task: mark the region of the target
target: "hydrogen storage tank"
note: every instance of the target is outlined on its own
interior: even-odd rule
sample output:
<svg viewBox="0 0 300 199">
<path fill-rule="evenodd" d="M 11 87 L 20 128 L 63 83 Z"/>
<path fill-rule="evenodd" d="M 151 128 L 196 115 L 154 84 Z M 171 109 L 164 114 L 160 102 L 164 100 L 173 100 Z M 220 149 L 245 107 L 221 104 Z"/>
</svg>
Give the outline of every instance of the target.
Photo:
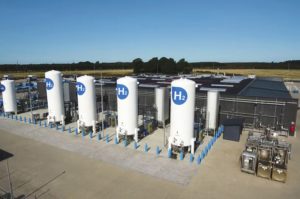
<svg viewBox="0 0 300 199">
<path fill-rule="evenodd" d="M 207 99 L 206 116 L 206 129 L 209 130 L 214 130 L 217 128 L 219 108 L 219 92 L 215 90 L 209 90 L 207 93 Z"/>
<path fill-rule="evenodd" d="M 0 90 L 2 93 L 3 100 L 3 104 L 4 112 L 9 113 L 17 113 L 17 106 L 16 97 L 15 84 L 14 80 L 7 80 L 9 79 L 1 81 Z"/>
<path fill-rule="evenodd" d="M 167 119 L 169 119 L 169 89 L 165 87 L 158 87 L 160 88 L 155 88 L 155 95 L 156 113 L 156 119 L 159 125 L 162 126 Z"/>
<path fill-rule="evenodd" d="M 116 135 L 118 141 L 119 139 L 119 135 L 130 136 L 134 135 L 134 139 L 137 143 L 138 139 L 138 92 L 137 85 L 138 83 L 136 79 L 131 77 L 125 76 L 127 77 L 119 78 L 117 81 L 116 91 L 117 93 L 117 103 L 118 121 L 118 125 L 116 129 Z"/>
<path fill-rule="evenodd" d="M 61 72 L 53 70 L 52 70 L 45 73 L 45 80 L 47 96 L 48 106 L 48 115 L 47 120 L 48 124 L 51 123 L 61 123 L 63 126 L 65 123 L 64 100 L 63 93 L 63 83 L 62 76 Z"/>
<path fill-rule="evenodd" d="M 93 131 L 93 133 L 96 133 L 97 114 L 96 111 L 96 98 L 95 85 L 95 81 L 94 77 L 85 75 L 80 77 L 79 78 L 78 76 L 76 85 L 78 100 L 78 110 L 79 118 L 77 122 L 79 131 L 80 131 L 81 128 L 92 127 Z"/>
<path fill-rule="evenodd" d="M 194 145 L 195 141 L 194 134 L 194 122 L 195 100 L 195 89 L 196 85 L 194 81 L 184 78 L 172 81 L 171 86 L 171 115 L 169 144 L 168 148 L 171 149 L 174 147 L 180 148 L 189 147 L 192 154 L 194 153 Z"/>
</svg>

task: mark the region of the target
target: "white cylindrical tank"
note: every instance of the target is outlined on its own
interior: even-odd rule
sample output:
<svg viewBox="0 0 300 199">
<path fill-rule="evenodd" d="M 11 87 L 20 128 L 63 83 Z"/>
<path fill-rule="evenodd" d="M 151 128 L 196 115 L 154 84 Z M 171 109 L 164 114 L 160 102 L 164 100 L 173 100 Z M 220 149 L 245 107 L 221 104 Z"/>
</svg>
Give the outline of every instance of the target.
<svg viewBox="0 0 300 199">
<path fill-rule="evenodd" d="M 63 85 L 63 84 L 61 72 L 53 70 L 52 70 L 45 73 L 45 79 L 47 95 L 48 107 L 48 123 L 52 121 L 54 123 L 59 122 L 64 125 L 65 114 L 64 109 Z"/>
<path fill-rule="evenodd" d="M 1 89 L 2 93 L 3 101 L 4 112 L 8 112 L 6 113 L 12 112 L 17 113 L 17 106 L 16 97 L 15 84 L 14 80 L 5 80 L 1 81 Z"/>
<path fill-rule="evenodd" d="M 78 76 L 76 85 L 78 100 L 78 109 L 79 119 L 78 121 L 80 126 L 87 127 L 95 127 L 97 121 L 96 104 L 96 97 L 94 77 L 85 75 L 80 77 L 79 78 Z"/>
<path fill-rule="evenodd" d="M 117 90 L 117 103 L 118 117 L 117 136 L 117 138 L 119 134 L 124 135 L 132 135 L 136 136 L 135 139 L 137 142 L 138 120 L 138 95 L 137 80 L 134 78 L 126 76 L 127 77 L 119 78 L 117 81 L 116 92 Z"/>
<path fill-rule="evenodd" d="M 158 87 L 160 88 L 155 88 L 155 97 L 156 113 L 156 119 L 158 122 L 159 123 L 164 124 L 162 123 L 166 121 L 165 120 L 169 119 L 169 89 L 165 87 Z"/>
<path fill-rule="evenodd" d="M 207 93 L 207 99 L 206 116 L 206 129 L 211 129 L 215 130 L 216 129 L 218 124 L 217 123 L 218 119 L 219 107 L 219 93 L 218 91 L 210 90 Z"/>
<path fill-rule="evenodd" d="M 171 86 L 171 118 L 169 144 L 169 149 L 173 145 L 181 147 L 192 146 L 192 152 L 193 154 L 194 143 L 195 139 L 194 136 L 194 122 L 195 100 L 195 87 L 196 85 L 194 81 L 187 79 L 182 78 L 177 80 L 172 81 Z"/>
</svg>

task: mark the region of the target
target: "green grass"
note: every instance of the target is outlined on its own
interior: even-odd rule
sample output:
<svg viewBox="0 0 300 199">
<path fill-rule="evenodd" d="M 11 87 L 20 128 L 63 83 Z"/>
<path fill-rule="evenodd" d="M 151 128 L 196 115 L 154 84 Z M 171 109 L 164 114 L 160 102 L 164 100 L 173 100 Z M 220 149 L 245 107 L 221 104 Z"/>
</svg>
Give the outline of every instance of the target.
<svg viewBox="0 0 300 199">
<path fill-rule="evenodd" d="M 91 70 L 73 71 L 63 71 L 61 72 L 65 75 L 69 75 L 76 74 L 80 76 L 83 75 L 102 76 L 101 75 L 105 77 L 106 76 L 121 76 L 130 75 L 134 72 L 133 71 L 132 69 L 126 69 L 118 70 L 120 69 L 115 70 L 111 69 L 107 69 L 108 70 Z M 4 74 L 8 74 L 13 75 L 14 78 L 19 79 L 26 78 L 28 74 L 29 75 L 34 75 L 40 78 L 43 78 L 45 74 L 46 71 L 8 71 L 6 72 L 0 71 L 0 74 L 1 78 Z"/>
</svg>

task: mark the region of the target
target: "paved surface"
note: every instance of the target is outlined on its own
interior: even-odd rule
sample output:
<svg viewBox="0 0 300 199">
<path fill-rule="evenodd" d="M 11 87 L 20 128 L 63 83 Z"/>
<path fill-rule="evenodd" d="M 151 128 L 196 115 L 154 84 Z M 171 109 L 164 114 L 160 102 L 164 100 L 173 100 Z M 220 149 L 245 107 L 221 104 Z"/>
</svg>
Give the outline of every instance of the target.
<svg viewBox="0 0 300 199">
<path fill-rule="evenodd" d="M 39 198 L 257 198 L 299 198 L 300 192 L 299 186 L 300 176 L 298 169 L 300 165 L 300 142 L 299 137 L 287 139 L 293 144 L 292 159 L 289 163 L 287 183 L 281 183 L 260 178 L 255 176 L 240 172 L 239 163 L 239 156 L 243 148 L 246 138 L 246 131 L 242 136 L 241 142 L 237 143 L 219 139 L 201 165 L 191 164 L 187 161 L 171 160 L 164 157 L 157 157 L 153 154 L 146 154 L 141 151 L 135 151 L 130 148 L 125 148 L 121 145 L 99 143 L 96 139 L 90 140 L 89 138 L 61 133 L 52 129 L 46 129 L 1 118 L 0 123 L 0 147 L 16 155 L 9 162 L 11 168 L 13 185 L 16 196 L 25 195 L 35 192 L 27 198 L 34 198 L 34 194 Z M 1 162 L 0 167 L 0 191 L 8 190 L 5 164 Z"/>
</svg>

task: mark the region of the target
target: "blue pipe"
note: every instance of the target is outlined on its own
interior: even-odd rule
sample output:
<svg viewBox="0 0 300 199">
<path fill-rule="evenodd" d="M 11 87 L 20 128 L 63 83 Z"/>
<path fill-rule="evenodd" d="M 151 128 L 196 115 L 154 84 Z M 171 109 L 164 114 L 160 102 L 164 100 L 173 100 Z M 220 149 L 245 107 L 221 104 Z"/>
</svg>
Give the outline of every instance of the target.
<svg viewBox="0 0 300 199">
<path fill-rule="evenodd" d="M 172 149 L 168 149 L 168 158 L 171 158 L 172 156 Z"/>
<path fill-rule="evenodd" d="M 184 158 L 183 150 L 181 150 L 180 153 L 180 160 L 183 160 Z"/>
<path fill-rule="evenodd" d="M 110 135 L 106 134 L 106 143 L 109 143 L 109 136 Z"/>
<path fill-rule="evenodd" d="M 156 148 L 156 155 L 159 155 L 160 153 L 160 149 L 158 145 Z"/>
<path fill-rule="evenodd" d="M 194 159 L 194 158 L 193 154 L 190 154 L 190 162 L 192 163 Z"/>
<path fill-rule="evenodd" d="M 199 166 L 202 160 L 201 156 L 199 155 L 197 159 L 197 163 Z"/>
</svg>

